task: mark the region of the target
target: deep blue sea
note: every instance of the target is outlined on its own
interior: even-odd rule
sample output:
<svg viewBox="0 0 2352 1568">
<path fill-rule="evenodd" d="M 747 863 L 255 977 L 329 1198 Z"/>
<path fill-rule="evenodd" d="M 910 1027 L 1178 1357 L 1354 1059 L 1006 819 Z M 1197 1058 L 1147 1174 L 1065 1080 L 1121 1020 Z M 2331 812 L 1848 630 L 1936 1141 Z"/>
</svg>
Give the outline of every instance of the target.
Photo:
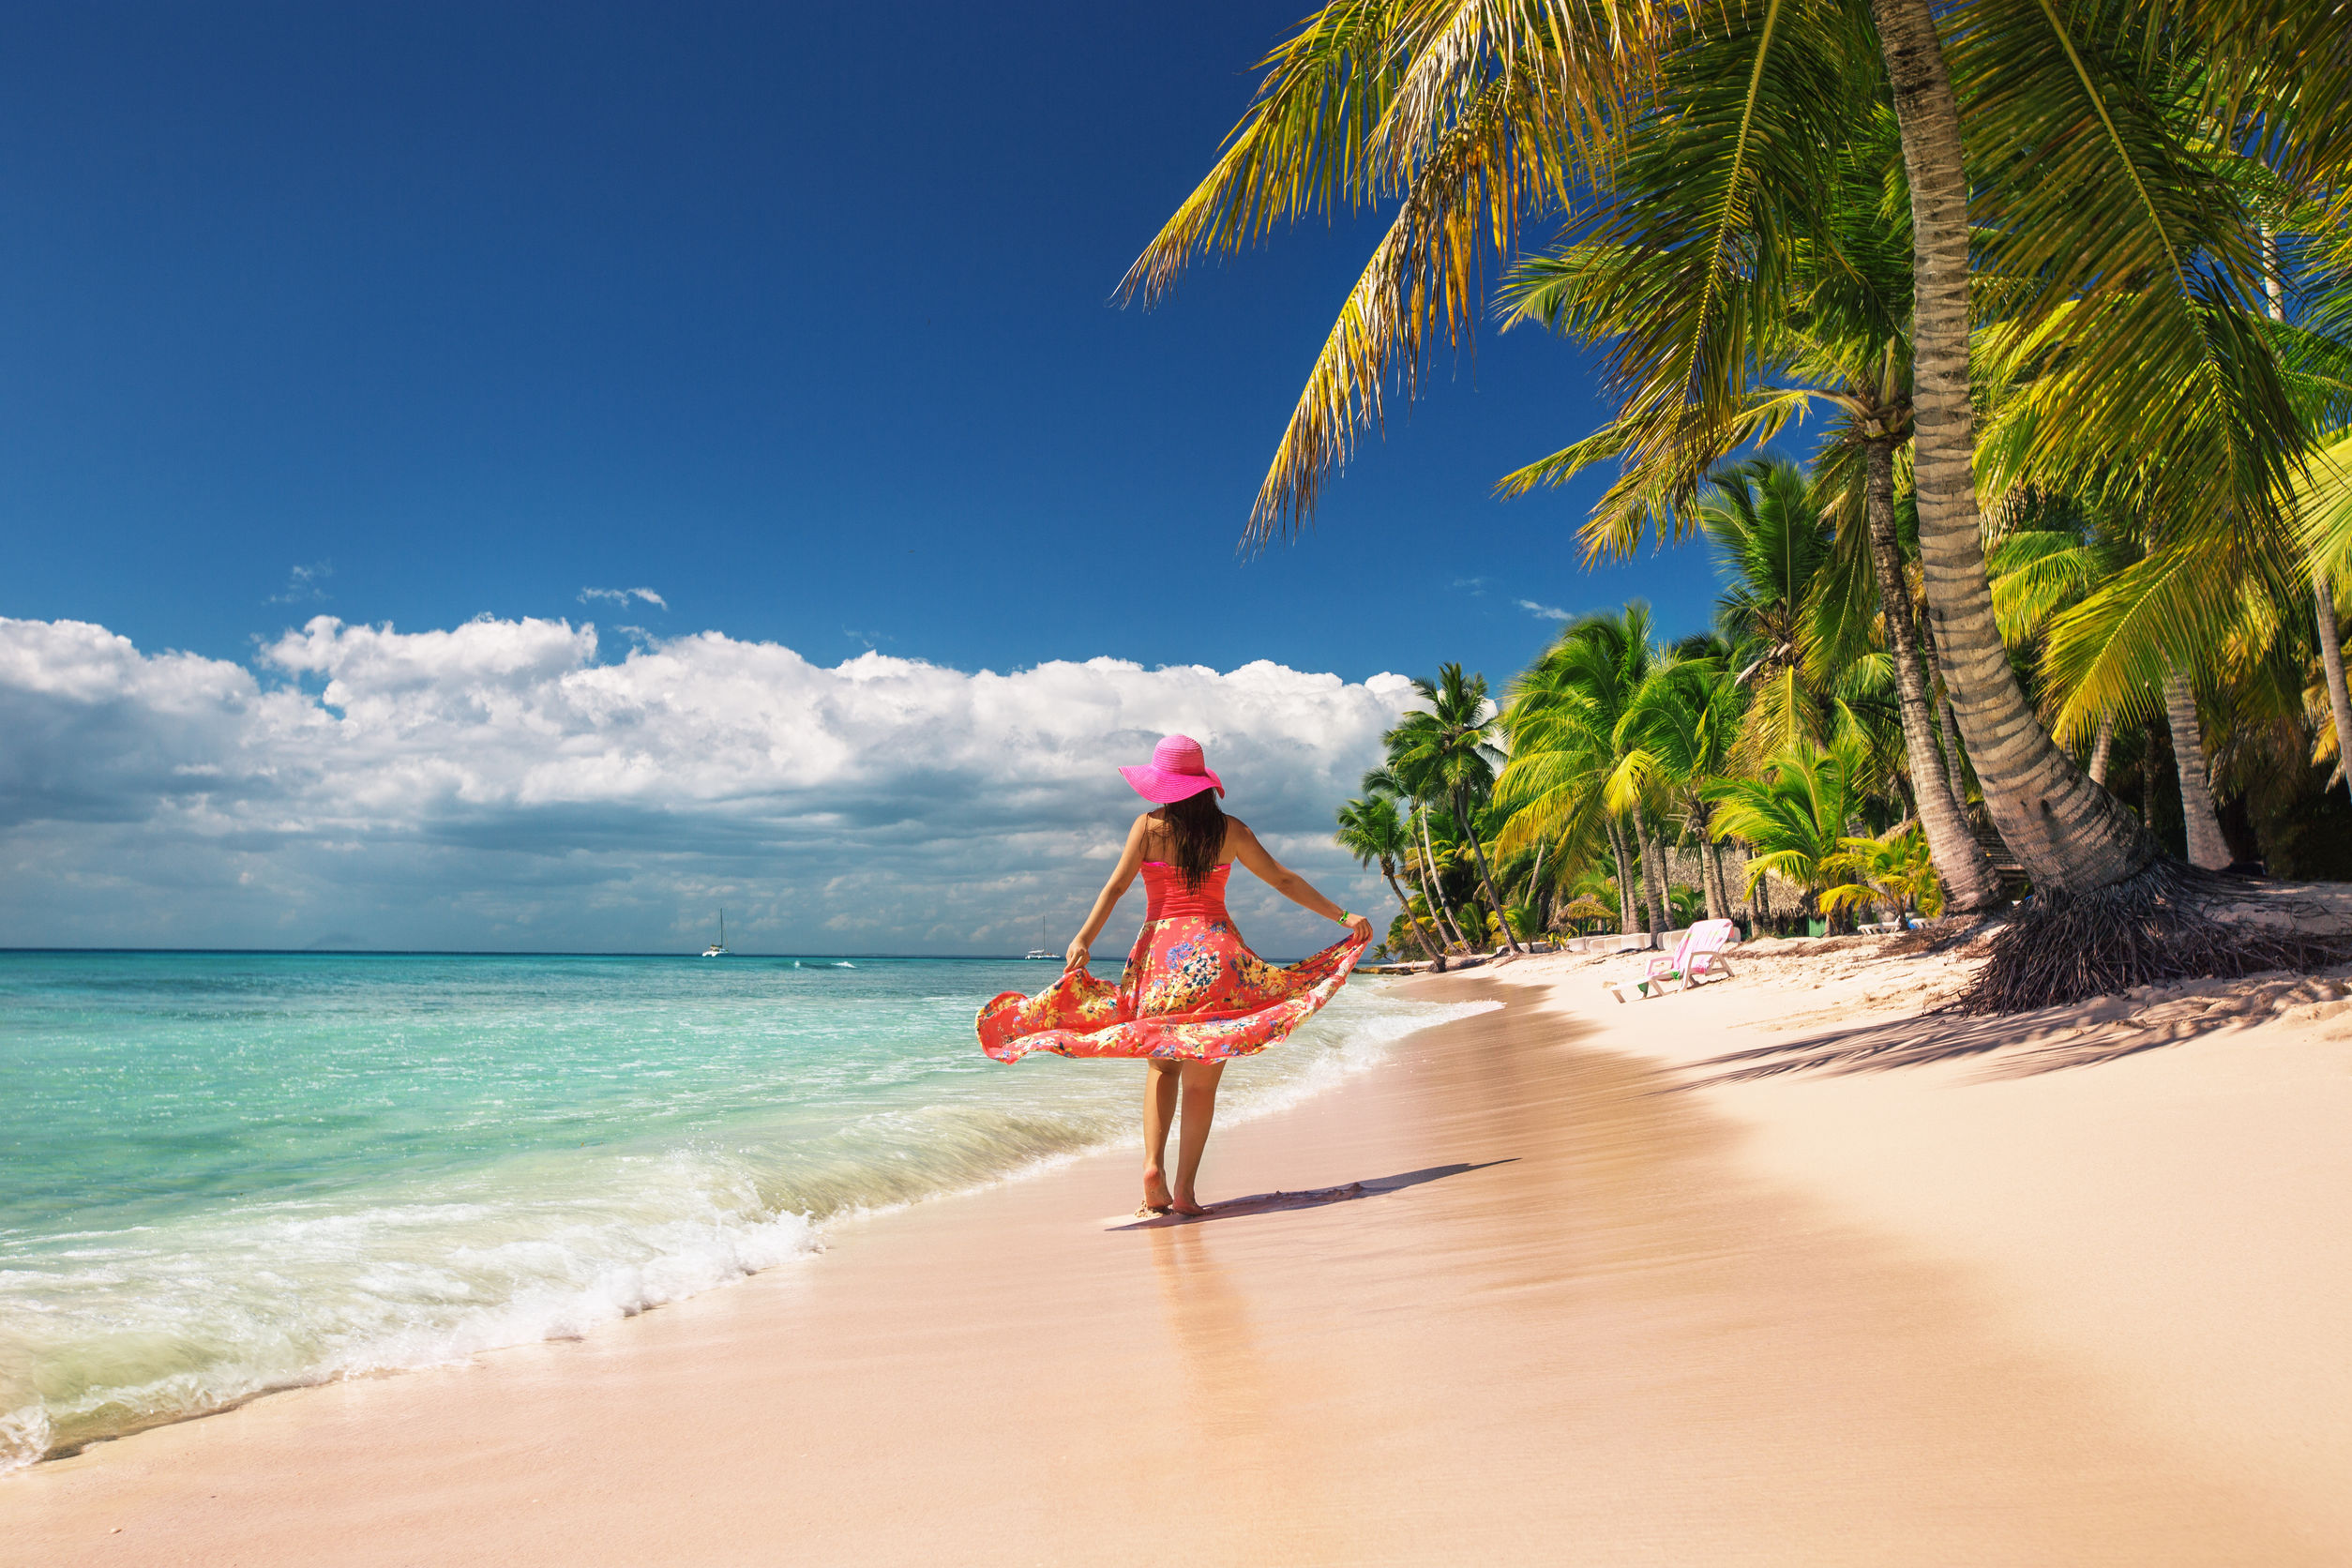
<svg viewBox="0 0 2352 1568">
<path fill-rule="evenodd" d="M 990 995 L 1048 984 L 1052 966 L 1004 960 L 0 953 L 0 1469 L 278 1387 L 459 1358 L 475 1350 L 569 1334 L 822 1250 L 830 1220 L 1008 1178 L 1079 1151 L 1136 1138 L 1141 1066 L 1039 1057 L 1003 1067 L 979 1054 L 971 1020 Z M 1243 1116 L 1294 1099 L 1376 1060 L 1391 1040 L 1462 1009 L 1410 1002 L 1362 977 L 1293 1039 L 1229 1071 L 1224 1106 Z"/>
</svg>

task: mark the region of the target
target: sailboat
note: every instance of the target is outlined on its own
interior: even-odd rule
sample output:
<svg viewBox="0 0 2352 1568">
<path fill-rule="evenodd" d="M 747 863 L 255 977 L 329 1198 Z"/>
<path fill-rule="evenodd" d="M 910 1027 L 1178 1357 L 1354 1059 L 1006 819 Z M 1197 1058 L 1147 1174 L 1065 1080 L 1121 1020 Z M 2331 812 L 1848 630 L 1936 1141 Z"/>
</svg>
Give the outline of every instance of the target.
<svg viewBox="0 0 2352 1568">
<path fill-rule="evenodd" d="M 1047 917 L 1041 917 L 1040 945 L 1024 955 L 1024 960 L 1061 960 L 1065 955 L 1053 952 L 1046 946 Z"/>
<path fill-rule="evenodd" d="M 707 946 L 700 956 L 705 958 L 731 956 L 731 950 L 726 944 L 724 924 L 724 911 L 722 907 L 719 912 L 719 934 L 717 940 Z"/>
</svg>

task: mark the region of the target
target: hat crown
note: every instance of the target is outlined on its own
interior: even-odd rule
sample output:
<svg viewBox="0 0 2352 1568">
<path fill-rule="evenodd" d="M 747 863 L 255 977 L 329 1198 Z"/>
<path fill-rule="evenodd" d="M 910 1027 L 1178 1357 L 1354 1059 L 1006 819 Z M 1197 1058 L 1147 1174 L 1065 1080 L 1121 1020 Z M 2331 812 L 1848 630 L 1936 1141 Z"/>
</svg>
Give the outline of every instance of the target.
<svg viewBox="0 0 2352 1568">
<path fill-rule="evenodd" d="M 1189 736 L 1174 734 L 1164 737 L 1155 746 L 1153 756 L 1153 766 L 1163 772 L 1184 776 L 1199 776 L 1205 773 L 1205 761 L 1201 746 Z"/>
</svg>

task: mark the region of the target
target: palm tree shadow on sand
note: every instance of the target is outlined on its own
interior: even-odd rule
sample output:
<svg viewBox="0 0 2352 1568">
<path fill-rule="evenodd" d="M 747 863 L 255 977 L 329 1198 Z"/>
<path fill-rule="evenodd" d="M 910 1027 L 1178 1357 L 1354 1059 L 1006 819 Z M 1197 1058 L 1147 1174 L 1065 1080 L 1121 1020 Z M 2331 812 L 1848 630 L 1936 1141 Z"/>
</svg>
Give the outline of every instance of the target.
<svg viewBox="0 0 2352 1568">
<path fill-rule="evenodd" d="M 1800 1073 L 1837 1076 L 1881 1072 L 1964 1058 L 1984 1058 L 1983 1078 L 2014 1078 L 2094 1065 L 2271 1020 L 2292 1007 L 2322 1004 L 2335 998 L 2338 970 L 2319 977 L 2280 973 L 2229 981 L 2187 982 L 2149 993 L 2113 996 L 2025 1014 L 1975 1017 L 1944 1012 L 1878 1020 L 1692 1063 L 1692 1078 L 1659 1092 L 1675 1093 Z"/>
<path fill-rule="evenodd" d="M 1297 1192 L 1261 1193 L 1218 1202 L 1201 1215 L 1163 1214 L 1138 1218 L 1105 1228 L 1111 1231 L 1150 1229 L 1313 1208 L 1382 1196 L 1441 1179 L 1515 1162 L 1516 1155 L 1478 1163 L 1454 1163 L 1337 1186 Z"/>
</svg>

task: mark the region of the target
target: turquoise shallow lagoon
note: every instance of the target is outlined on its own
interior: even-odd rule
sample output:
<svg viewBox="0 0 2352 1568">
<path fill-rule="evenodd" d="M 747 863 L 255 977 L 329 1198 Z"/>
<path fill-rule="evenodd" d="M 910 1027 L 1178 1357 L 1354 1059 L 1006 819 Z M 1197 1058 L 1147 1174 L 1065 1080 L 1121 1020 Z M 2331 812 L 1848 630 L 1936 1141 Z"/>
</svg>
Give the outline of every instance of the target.
<svg viewBox="0 0 2352 1568">
<path fill-rule="evenodd" d="M 970 1020 L 987 997 L 1048 982 L 1050 965 L 998 960 L 0 953 L 0 1468 L 281 1387 L 574 1333 L 822 1249 L 829 1218 L 1003 1179 L 1043 1161 L 1134 1136 L 1140 1066 L 1041 1058 L 1005 1068 L 979 1055 Z M 1388 1042 L 1462 1009 L 1409 1002 L 1360 979 L 1292 1040 L 1228 1072 L 1231 1113 L 1262 1112 L 1375 1061 Z"/>
</svg>

